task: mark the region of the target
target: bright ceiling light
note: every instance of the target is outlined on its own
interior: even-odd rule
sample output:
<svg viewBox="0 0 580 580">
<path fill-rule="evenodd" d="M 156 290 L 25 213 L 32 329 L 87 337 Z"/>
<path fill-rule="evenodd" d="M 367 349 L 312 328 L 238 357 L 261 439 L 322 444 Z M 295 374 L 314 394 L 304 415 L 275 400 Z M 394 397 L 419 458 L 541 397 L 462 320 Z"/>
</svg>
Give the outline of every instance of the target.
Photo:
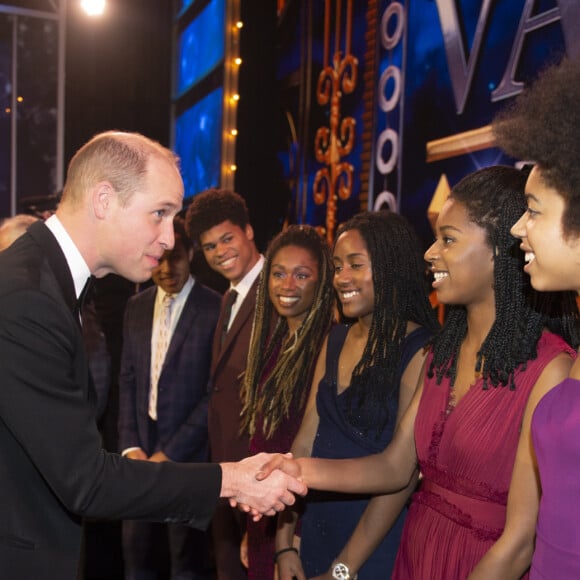
<svg viewBox="0 0 580 580">
<path fill-rule="evenodd" d="M 81 6 L 89 16 L 99 16 L 103 14 L 105 8 L 106 0 L 81 0 Z"/>
</svg>

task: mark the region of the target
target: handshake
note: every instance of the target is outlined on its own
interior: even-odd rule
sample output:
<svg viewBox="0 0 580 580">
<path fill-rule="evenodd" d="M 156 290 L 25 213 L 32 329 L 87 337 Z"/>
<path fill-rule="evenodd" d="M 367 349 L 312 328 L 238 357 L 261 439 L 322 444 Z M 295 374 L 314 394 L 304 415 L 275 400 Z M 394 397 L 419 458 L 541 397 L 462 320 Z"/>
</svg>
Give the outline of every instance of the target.
<svg viewBox="0 0 580 580">
<path fill-rule="evenodd" d="M 264 515 L 272 516 L 295 503 L 295 495 L 305 496 L 308 490 L 306 486 L 300 479 L 301 471 L 298 462 L 293 459 L 291 454 L 277 454 L 261 453 L 236 463 L 222 463 L 222 484 L 220 497 L 228 498 L 231 505 L 251 514 L 256 522 Z"/>
</svg>

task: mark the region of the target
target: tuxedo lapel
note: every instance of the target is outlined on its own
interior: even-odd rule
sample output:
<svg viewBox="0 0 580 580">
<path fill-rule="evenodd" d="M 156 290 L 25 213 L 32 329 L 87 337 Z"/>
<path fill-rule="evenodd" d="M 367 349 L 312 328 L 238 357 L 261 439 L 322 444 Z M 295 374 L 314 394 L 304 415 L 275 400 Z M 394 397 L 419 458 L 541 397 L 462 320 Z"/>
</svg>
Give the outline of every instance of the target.
<svg viewBox="0 0 580 580">
<path fill-rule="evenodd" d="M 138 331 L 134 336 L 145 338 L 140 341 L 138 352 L 140 353 L 140 359 L 138 362 L 139 371 L 141 375 L 141 380 L 140 384 L 149 384 L 149 380 L 151 365 L 151 338 L 153 326 L 154 310 L 156 295 L 157 291 L 155 287 L 144 291 L 141 297 L 142 301 L 138 312 L 138 316 L 135 317 L 135 326 Z"/>
<path fill-rule="evenodd" d="M 64 299 L 74 316 L 77 300 L 72 276 L 64 254 L 54 235 L 44 223 L 40 222 L 32 224 L 28 229 L 27 232 L 35 241 L 41 249 L 40 251 L 45 255 L 59 285 Z"/>
</svg>

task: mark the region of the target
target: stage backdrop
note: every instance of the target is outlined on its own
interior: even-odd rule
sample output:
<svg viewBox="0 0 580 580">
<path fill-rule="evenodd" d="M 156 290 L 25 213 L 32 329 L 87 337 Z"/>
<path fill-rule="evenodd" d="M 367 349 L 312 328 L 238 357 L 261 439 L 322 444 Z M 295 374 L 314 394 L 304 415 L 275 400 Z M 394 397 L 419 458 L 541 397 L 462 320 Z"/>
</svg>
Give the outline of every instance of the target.
<svg viewBox="0 0 580 580">
<path fill-rule="evenodd" d="M 332 239 L 338 224 L 360 210 L 387 207 L 400 212 L 412 221 L 426 244 L 432 236 L 427 210 L 437 211 L 437 200 L 432 200 L 438 187 L 444 192 L 466 174 L 481 167 L 498 163 L 514 163 L 493 146 L 489 125 L 495 113 L 520 91 L 548 63 L 560 60 L 564 54 L 580 59 L 580 0 L 369 0 L 279 1 L 279 48 L 277 66 L 282 134 L 278 142 L 278 156 L 292 195 L 288 221 L 316 224 Z"/>
</svg>

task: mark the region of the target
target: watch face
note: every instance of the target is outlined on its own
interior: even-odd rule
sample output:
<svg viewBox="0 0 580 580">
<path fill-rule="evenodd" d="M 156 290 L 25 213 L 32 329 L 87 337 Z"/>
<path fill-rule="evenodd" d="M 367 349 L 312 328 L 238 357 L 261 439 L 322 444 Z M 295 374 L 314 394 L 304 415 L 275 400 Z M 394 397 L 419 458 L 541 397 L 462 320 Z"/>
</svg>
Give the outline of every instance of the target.
<svg viewBox="0 0 580 580">
<path fill-rule="evenodd" d="M 341 563 L 337 563 L 333 568 L 332 575 L 333 579 L 338 580 L 350 580 L 351 576 L 350 577 L 349 568 L 345 564 Z"/>
</svg>

